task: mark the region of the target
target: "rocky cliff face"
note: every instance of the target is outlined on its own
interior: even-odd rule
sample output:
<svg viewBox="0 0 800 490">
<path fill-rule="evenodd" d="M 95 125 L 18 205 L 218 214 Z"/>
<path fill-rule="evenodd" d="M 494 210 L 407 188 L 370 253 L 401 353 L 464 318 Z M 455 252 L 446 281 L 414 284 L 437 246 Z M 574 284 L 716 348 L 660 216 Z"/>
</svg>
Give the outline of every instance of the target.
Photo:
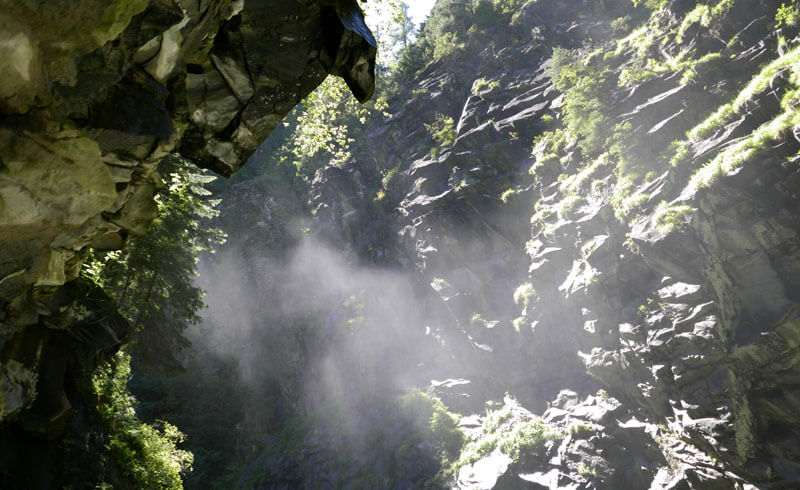
<svg viewBox="0 0 800 490">
<path fill-rule="evenodd" d="M 269 276 L 256 266 L 247 271 L 279 329 L 269 359 L 289 359 L 272 389 L 290 403 L 315 405 L 295 392 L 331 381 L 355 404 L 354 415 L 322 413 L 299 445 L 298 426 L 274 439 L 239 480 L 260 488 L 313 486 L 504 488 L 793 488 L 800 479 L 798 369 L 800 283 L 799 48 L 798 13 L 780 2 L 684 1 L 602 1 L 517 2 L 507 16 L 481 19 L 451 51 L 428 66 L 389 110 L 394 116 L 372 127 L 348 163 L 320 170 L 312 185 L 310 234 L 383 274 L 353 275 L 366 299 L 329 307 L 284 287 L 292 271 Z M 370 96 L 374 42 L 343 2 L 129 2 L 3 3 L 0 145 L 0 321 L 0 455 L 0 487 L 18 483 L 47 488 L 94 473 L 113 481 L 118 468 L 97 468 L 87 456 L 105 445 L 91 436 L 90 401 L 79 396 L 86 354 L 113 350 L 126 340 L 130 329 L 92 285 L 74 280 L 83 249 L 120 247 L 128 234 L 142 232 L 154 215 L 155 162 L 173 151 L 226 175 L 234 171 L 283 115 L 328 73 L 343 75 L 358 99 Z M 301 204 L 272 181 L 266 195 L 237 188 L 238 205 L 253 204 L 262 241 L 285 231 Z M 417 393 L 394 399 L 398 390 L 427 383 L 437 402 Z M 65 433 L 71 436 L 67 451 L 56 442 Z M 396 304 L 414 305 L 413 311 L 393 311 Z M 274 423 L 286 423 L 279 403 Z M 350 291 L 333 289 L 334 302 Z M 293 310 L 311 311 L 298 322 Z M 311 269 L 331 267 L 321 259 Z"/>
<path fill-rule="evenodd" d="M 201 166 L 228 175 L 236 171 L 291 108 L 321 82 L 328 73 L 342 75 L 362 101 L 372 95 L 375 44 L 356 7 L 354 13 L 313 2 L 217 2 L 199 5 L 168 2 L 116 2 L 4 3 L 3 12 L 2 163 L 2 262 L 0 266 L 0 298 L 4 303 L 18 297 L 30 285 L 57 286 L 75 275 L 80 250 L 88 246 L 109 250 L 121 246 L 127 233 L 142 233 L 155 214 L 152 194 L 159 181 L 152 167 L 167 153 L 177 152 Z"/>
<path fill-rule="evenodd" d="M 388 121 L 375 128 L 351 163 L 318 173 L 312 198 L 317 234 L 368 261 L 405 269 L 430 283 L 453 317 L 441 330 L 461 368 L 441 373 L 470 380 L 431 387 L 453 410 L 477 415 L 460 419 L 469 441 L 454 464 L 452 486 L 468 488 L 791 488 L 800 480 L 798 379 L 800 243 L 800 168 L 798 164 L 798 28 L 779 14 L 779 2 L 722 2 L 664 1 L 632 9 L 627 2 L 526 2 L 499 35 L 478 29 L 468 33 L 466 46 L 428 66 Z M 454 137 L 433 139 L 425 126 L 452 117 Z M 484 414 L 483 400 L 501 399 L 504 391 L 514 397 Z"/>
<path fill-rule="evenodd" d="M 106 310 L 103 293 L 85 291 L 86 285 L 61 286 L 77 276 L 86 249 L 111 250 L 121 247 L 129 235 L 144 233 L 158 211 L 152 197 L 161 184 L 155 164 L 172 152 L 226 176 L 236 171 L 287 113 L 329 74 L 342 76 L 360 101 L 370 97 L 374 87 L 375 42 L 355 2 L 279 1 L 66 0 L 22 2 L 12 0 L 0 2 L 0 302 L 0 444 L 4 456 L 27 444 L 46 446 L 60 434 L 76 400 L 65 394 L 81 369 L 76 351 L 114 350 L 131 335 L 123 321 Z M 22 450 L 18 459 L 3 457 L 0 472 L 35 473 Z M 43 488 L 55 483 L 44 480 L 35 483 Z"/>
</svg>

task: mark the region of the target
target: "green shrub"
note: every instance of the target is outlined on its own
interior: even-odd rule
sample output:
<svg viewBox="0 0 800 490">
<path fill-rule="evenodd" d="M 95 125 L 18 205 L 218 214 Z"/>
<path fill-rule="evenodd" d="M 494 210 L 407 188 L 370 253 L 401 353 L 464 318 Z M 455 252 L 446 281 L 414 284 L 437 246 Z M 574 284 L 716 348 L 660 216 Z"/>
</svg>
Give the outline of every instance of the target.
<svg viewBox="0 0 800 490">
<path fill-rule="evenodd" d="M 603 101 L 606 95 L 612 88 L 609 77 L 611 72 L 607 70 L 599 70 L 586 63 L 586 58 L 580 52 L 557 48 L 553 52 L 549 73 L 557 88 L 564 93 L 563 112 L 565 125 L 568 132 L 576 137 L 578 145 L 585 155 L 595 155 L 603 151 L 608 135 L 608 128 L 614 125 L 606 114 L 607 110 Z"/>
<path fill-rule="evenodd" d="M 519 460 L 520 455 L 530 453 L 537 452 L 543 449 L 548 441 L 556 440 L 562 437 L 561 433 L 539 420 L 533 420 L 523 424 L 516 425 L 511 433 L 506 436 L 499 446 L 502 451 L 510 456 L 515 461 Z"/>
<path fill-rule="evenodd" d="M 583 200 L 583 197 L 575 192 L 571 192 L 566 194 L 557 205 L 557 215 L 559 219 L 564 220 L 568 219 L 570 212 L 574 210 L 579 203 Z"/>
<path fill-rule="evenodd" d="M 591 435 L 595 432 L 592 428 L 585 424 L 576 422 L 569 426 L 569 432 L 572 436 L 576 437 L 586 437 Z"/>
<path fill-rule="evenodd" d="M 382 185 L 385 189 L 389 186 L 398 173 L 399 169 L 399 166 L 391 169 L 385 172 L 382 178 Z"/>
<path fill-rule="evenodd" d="M 597 477 L 598 473 L 597 469 L 593 466 L 588 465 L 582 461 L 577 468 L 577 472 L 581 475 L 585 477 L 590 478 Z"/>
<path fill-rule="evenodd" d="M 457 50 L 463 49 L 464 45 L 460 40 L 457 34 L 452 32 L 447 32 L 438 37 L 434 42 L 434 46 L 433 55 L 434 59 L 438 59 L 448 55 Z"/>
<path fill-rule="evenodd" d="M 130 356 L 121 350 L 114 358 L 99 367 L 92 377 L 92 388 L 98 400 L 98 412 L 108 434 L 107 447 L 115 461 L 135 484 L 136 488 L 160 489 L 183 489 L 181 474 L 192 470 L 193 456 L 190 452 L 177 448 L 185 437 L 175 426 L 163 421 L 158 421 L 151 426 L 137 419 L 134 407 L 135 400 L 126 387 L 127 383 L 130 378 Z"/>
<path fill-rule="evenodd" d="M 495 25 L 502 18 L 496 10 L 492 0 L 477 0 L 473 5 L 473 21 L 476 26 L 483 28 L 489 27 Z"/>
<path fill-rule="evenodd" d="M 670 166 L 677 167 L 686 163 L 690 158 L 691 146 L 689 142 L 684 140 L 678 140 L 672 142 L 667 149 L 666 155 L 669 159 Z"/>
<path fill-rule="evenodd" d="M 488 410 L 484 419 L 479 437 L 469 442 L 462 450 L 459 460 L 455 462 L 451 471 L 465 465 L 473 463 L 497 448 L 517 461 L 522 454 L 536 452 L 542 449 L 548 441 L 556 440 L 564 436 L 559 431 L 538 419 L 528 420 L 515 419 L 513 407 L 518 405 L 514 399 L 506 398 L 504 406 L 497 410 Z"/>
<path fill-rule="evenodd" d="M 706 28 L 712 28 L 723 19 L 728 10 L 733 7 L 734 0 L 720 0 L 717 4 L 712 7 L 705 4 L 697 4 L 696 7 L 685 16 L 681 25 L 678 29 L 675 40 L 679 43 L 683 43 L 683 37 L 688 28 L 697 23 Z"/>
<path fill-rule="evenodd" d="M 745 138 L 729 146 L 696 172 L 690 180 L 689 187 L 694 190 L 708 186 L 719 177 L 726 175 L 746 162 L 751 160 L 763 150 L 769 142 L 779 140 L 793 128 L 800 125 L 800 113 L 790 106 L 790 104 L 786 104 L 787 106 L 784 112 L 774 119 L 762 125 Z"/>
<path fill-rule="evenodd" d="M 512 327 L 515 331 L 517 333 L 521 333 L 527 322 L 527 320 L 525 316 L 521 316 L 514 318 L 512 321 Z"/>
<path fill-rule="evenodd" d="M 474 83 L 471 91 L 473 95 L 476 95 L 481 91 L 487 87 L 488 83 L 486 79 L 484 78 L 478 78 Z"/>
<path fill-rule="evenodd" d="M 475 313 L 471 315 L 470 320 L 470 324 L 473 326 L 482 326 L 486 324 L 486 321 L 480 313 Z"/>
<path fill-rule="evenodd" d="M 629 176 L 618 177 L 611 198 L 611 203 L 616 217 L 622 221 L 636 208 L 642 204 L 650 198 L 648 194 L 641 192 L 636 192 L 636 187 Z"/>
<path fill-rule="evenodd" d="M 509 200 L 515 195 L 519 192 L 518 190 L 511 188 L 506 190 L 500 195 L 500 200 L 504 203 L 508 203 Z"/>
<path fill-rule="evenodd" d="M 465 436 L 458 426 L 458 417 L 448 412 L 442 403 L 437 400 L 438 403 L 434 404 L 434 411 L 431 417 L 429 429 L 432 435 L 432 441 L 442 448 L 445 456 L 448 460 L 457 457 L 464 442 Z"/>
<path fill-rule="evenodd" d="M 796 67 L 800 61 L 800 47 L 796 47 L 763 67 L 757 75 L 753 77 L 732 102 L 721 106 L 705 120 L 686 134 L 690 140 L 697 141 L 709 136 L 725 124 L 735 119 L 756 96 L 766 90 L 771 85 L 774 78 L 786 68 L 791 68 L 796 78 L 799 71 Z"/>
<path fill-rule="evenodd" d="M 435 156 L 438 155 L 443 148 L 450 147 L 454 143 L 456 134 L 455 129 L 455 123 L 452 117 L 446 116 L 438 113 L 433 123 L 424 125 L 436 144 L 431 150 L 431 154 Z"/>
<path fill-rule="evenodd" d="M 574 139 L 568 132 L 560 128 L 553 131 L 547 131 L 534 138 L 531 155 L 534 159 L 534 163 L 529 170 L 529 174 L 536 176 L 545 173 L 553 178 L 561 172 L 562 168 L 559 155 L 564 153 L 565 149 L 574 144 Z"/>
<path fill-rule="evenodd" d="M 619 36 L 628 33 L 630 30 L 630 24 L 631 18 L 628 14 L 627 16 L 617 18 L 611 22 L 610 27 L 612 31 L 615 36 Z"/>
<path fill-rule="evenodd" d="M 778 28 L 784 25 L 792 27 L 797 25 L 800 20 L 800 12 L 796 5 L 786 4 L 782 4 L 777 10 L 775 18 L 775 27 Z"/>
<path fill-rule="evenodd" d="M 477 95 L 481 92 L 487 89 L 491 91 L 495 89 L 500 85 L 499 81 L 495 80 L 490 82 L 483 78 L 480 78 L 474 82 L 471 93 L 472 92 L 473 95 Z"/>
<path fill-rule="evenodd" d="M 465 439 L 464 434 L 458 426 L 458 417 L 448 411 L 446 406 L 437 398 L 429 396 L 418 389 L 415 389 L 400 397 L 399 402 L 402 413 L 411 417 L 421 429 L 421 439 L 433 442 L 442 452 L 442 461 L 445 466 L 450 464 L 446 462 L 458 457 Z"/>
<path fill-rule="evenodd" d="M 609 164 L 609 158 L 608 154 L 602 154 L 589 164 L 584 167 L 579 173 L 568 176 L 564 174 L 559 176 L 559 190 L 563 193 L 571 194 L 582 193 L 586 184 L 592 182 L 594 177 L 605 167 Z"/>
<path fill-rule="evenodd" d="M 695 209 L 691 206 L 687 205 L 668 205 L 665 201 L 661 201 L 657 207 L 652 218 L 658 230 L 664 233 L 668 233 L 674 229 L 681 229 L 686 223 L 686 215 Z"/>
</svg>

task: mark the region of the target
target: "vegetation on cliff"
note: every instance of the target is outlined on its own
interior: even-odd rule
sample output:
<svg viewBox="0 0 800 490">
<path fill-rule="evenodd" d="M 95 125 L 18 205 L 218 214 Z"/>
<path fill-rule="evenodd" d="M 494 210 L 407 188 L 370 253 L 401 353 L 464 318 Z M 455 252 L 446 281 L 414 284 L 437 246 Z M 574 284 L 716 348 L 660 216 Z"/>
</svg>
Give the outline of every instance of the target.
<svg viewBox="0 0 800 490">
<path fill-rule="evenodd" d="M 785 488 L 797 480 L 797 401 L 788 395 L 797 379 L 798 298 L 798 128 L 800 124 L 800 15 L 795 5 L 773 1 L 648 1 L 437 0 L 427 21 L 416 31 L 403 4 L 381 3 L 395 14 L 374 31 L 385 56 L 377 58 L 379 78 L 373 100 L 359 105 L 342 79 L 329 78 L 292 111 L 239 174 L 223 183 L 174 154 L 162 159 L 157 217 L 144 235 L 128 237 L 124 250 L 91 250 L 76 281 L 104 307 L 100 321 L 78 308 L 55 305 L 68 313 L 47 317 L 53 330 L 69 323 L 72 338 L 110 318 L 123 327 L 103 348 L 82 350 L 78 373 L 82 423 L 95 438 L 85 446 L 98 451 L 92 485 L 140 488 L 481 488 L 526 486 L 592 488 Z M 9 345 L 32 360 L 61 339 L 40 347 L 19 335 Z M 104 35 L 118 35 L 113 16 L 128 23 L 138 3 L 102 21 Z M 243 137 L 236 117 L 213 134 Z M 80 454 L 80 434 L 68 429 L 62 443 Z M 38 430 L 35 418 L 20 417 L 27 430 Z M 2 410 L 25 413 L 1 398 Z M 226 70 L 224 83 L 240 88 Z"/>
<path fill-rule="evenodd" d="M 499 310 L 479 303 L 454 312 L 474 349 L 500 352 L 522 363 L 531 356 L 502 344 L 504 338 L 537 351 L 537 329 L 550 322 L 547 304 L 557 293 L 572 298 L 588 297 L 615 280 L 600 261 L 614 232 L 576 239 L 576 258 L 564 283 L 554 289 L 543 275 L 551 253 L 573 240 L 575 221 L 601 208 L 606 229 L 622 229 L 619 248 L 640 255 L 643 244 L 632 229 L 639 220 L 664 237 L 688 231 L 699 204 L 686 194 L 710 186 L 779 141 L 797 124 L 794 98 L 796 47 L 785 37 L 771 39 L 781 55 L 748 65 L 730 87 L 712 93 L 714 103 L 648 116 L 647 110 L 675 94 L 703 92 L 699 84 L 742 48 L 735 27 L 741 8 L 728 0 L 683 10 L 665 1 L 632 6 L 620 1 L 596 7 L 603 22 L 596 34 L 567 35 L 557 22 L 584 22 L 583 14 L 540 12 L 535 2 L 441 2 L 411 42 L 408 29 L 396 40 L 398 57 L 384 66 L 375 101 L 360 107 L 339 82 L 328 81 L 301 105 L 269 143 L 261 166 L 227 188 L 249 190 L 236 206 L 268 202 L 270 234 L 258 234 L 230 216 L 222 218 L 235 240 L 248 240 L 247 252 L 231 246 L 228 252 L 252 257 L 272 254 L 286 261 L 309 233 L 320 233 L 322 220 L 353 213 L 365 228 L 409 211 L 413 194 L 408 194 L 411 157 L 443 164 L 457 153 L 481 156 L 483 168 L 454 163 L 446 176 L 449 191 L 464 203 L 482 193 L 506 207 L 529 203 L 530 235 L 518 240 L 532 260 L 531 272 L 508 290 L 508 305 Z M 558 401 L 552 410 L 531 413 L 511 396 L 500 405 L 470 405 L 474 420 L 451 411 L 442 400 L 454 394 L 429 388 L 431 395 L 374 384 L 374 378 L 363 372 L 371 356 L 347 339 L 369 335 L 374 296 L 359 292 L 339 301 L 339 319 L 323 319 L 325 307 L 289 316 L 261 313 L 252 321 L 265 331 L 256 349 L 275 358 L 259 370 L 256 383 L 268 402 L 257 409 L 235 402 L 226 407 L 262 432 L 212 440 L 185 413 L 199 399 L 214 399 L 224 391 L 217 381 L 189 390 L 204 367 L 159 381 L 146 374 L 139 386 L 149 419 L 185 420 L 180 426 L 199 441 L 194 450 L 209 469 L 186 481 L 192 487 L 238 484 L 248 488 L 329 480 L 335 487 L 392 487 L 408 483 L 438 487 L 488 487 L 513 474 L 545 475 L 547 462 L 561 445 L 562 467 L 574 481 L 602 487 L 694 477 L 670 467 L 668 461 L 711 461 L 697 437 L 677 434 L 656 417 L 647 422 L 647 434 L 630 434 L 625 423 L 611 424 L 604 414 L 628 417 L 620 403 L 606 392 L 579 402 Z M 538 114 L 536 125 L 470 112 L 470 104 L 489 106 L 514 91 L 511 60 L 484 60 L 482 49 L 531 50 L 508 37 L 524 32 L 534 43 L 551 35 L 541 53 L 547 82 L 564 97 Z M 748 125 L 752 130 L 730 144 L 710 151 L 699 148 L 747 116 L 779 76 L 790 88 L 781 93 L 778 113 Z M 526 162 L 512 179 L 493 181 L 478 172 L 497 166 L 514 149 L 491 154 L 490 143 L 470 143 L 480 128 L 522 147 L 527 137 Z M 331 389 L 300 380 L 321 370 L 316 360 L 337 351 L 353 353 L 343 361 L 348 382 L 361 388 L 344 396 L 306 393 Z M 393 124 L 415 134 L 425 142 L 401 149 L 402 159 L 368 147 L 372 132 Z M 368 200 L 336 212 L 331 198 L 316 195 L 327 185 L 345 186 L 338 176 L 354 173 Z M 633 322 L 648 323 L 657 315 L 677 315 L 660 294 L 631 295 Z M 631 457 L 608 441 L 624 437 L 648 459 L 627 475 L 615 470 L 615 462 Z M 635 399 L 638 395 L 608 380 L 599 361 L 587 356 L 588 371 L 621 398 Z M 378 247 L 384 230 L 353 229 L 340 245 L 351 248 L 360 239 Z M 463 279 L 432 277 L 433 288 L 447 305 Z M 196 366 L 195 355 L 210 356 L 229 366 L 242 365 L 210 348 L 190 349 L 185 366 Z M 769 21 L 790 30 L 791 13 L 779 5 Z M 444 93 L 469 100 L 464 110 L 435 102 Z M 432 105 L 412 119 L 400 109 L 421 99 Z M 354 260 L 382 262 L 374 248 L 354 249 Z M 584 333 L 562 343 L 592 342 L 594 320 L 587 321 Z M 302 197 L 269 201 L 287 183 Z M 480 73 L 460 73 L 455 64 L 484 62 Z M 288 327 L 296 339 L 267 348 Z M 309 199 L 314 222 L 297 221 Z M 550 14 L 549 23 L 533 28 L 524 23 Z M 269 299 L 259 310 L 282 309 L 281 300 Z M 709 476 L 723 470 L 724 460 L 709 463 Z M 242 398 L 253 381 L 234 386 Z M 743 481 L 742 469 L 729 468 L 735 481 Z M 591 315 L 591 302 L 579 303 L 584 315 Z M 541 396 L 517 389 L 522 398 Z M 454 333 L 437 333 L 452 342 Z M 270 251 L 253 253 L 262 243 Z M 716 45 L 704 41 L 710 37 L 722 40 Z M 378 452 L 370 460 L 363 451 Z"/>
<path fill-rule="evenodd" d="M 137 372 L 154 374 L 184 370 L 184 350 L 191 345 L 183 333 L 188 327 L 199 322 L 199 311 L 203 306 L 203 291 L 193 284 L 199 255 L 214 248 L 224 241 L 224 233 L 208 224 L 219 213 L 215 208 L 219 201 L 208 199 L 210 192 L 204 187 L 215 178 L 201 172 L 179 157 L 169 157 L 162 162 L 160 169 L 167 181 L 156 198 L 159 208 L 159 216 L 145 235 L 133 238 L 124 250 L 109 252 L 92 251 L 84 266 L 82 274 L 109 293 L 113 309 L 121 313 L 130 326 L 132 342 L 100 364 L 91 376 L 92 394 L 97 400 L 97 409 L 106 432 L 106 449 L 127 477 L 139 488 L 183 488 L 183 477 L 192 470 L 193 454 L 179 447 L 185 437 L 176 427 L 164 420 L 152 420 L 146 423 L 137 418 L 137 402 L 127 387 L 131 377 L 131 353 L 136 358 Z"/>
</svg>

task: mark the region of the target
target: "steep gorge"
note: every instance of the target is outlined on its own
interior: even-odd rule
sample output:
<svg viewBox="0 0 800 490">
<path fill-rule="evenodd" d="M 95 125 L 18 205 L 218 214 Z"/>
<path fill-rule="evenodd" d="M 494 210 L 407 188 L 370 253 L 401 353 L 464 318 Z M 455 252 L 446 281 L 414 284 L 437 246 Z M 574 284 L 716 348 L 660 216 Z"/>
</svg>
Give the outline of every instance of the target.
<svg viewBox="0 0 800 490">
<path fill-rule="evenodd" d="M 229 450 L 248 463 L 229 479 L 244 488 L 795 488 L 800 480 L 798 345 L 800 341 L 800 139 L 800 55 L 797 7 L 774 1 L 557 1 L 448 2 L 457 19 L 447 47 L 389 102 L 388 116 L 370 121 L 343 162 L 323 167 L 306 184 L 287 166 L 256 152 L 248 166 L 254 173 L 219 187 L 223 211 L 217 222 L 230 240 L 202 262 L 200 283 L 208 292 L 205 324 L 194 331 L 190 365 L 204 373 L 180 401 L 167 385 L 138 387 L 143 405 L 167 399 L 187 424 L 210 425 L 212 408 L 227 418 L 204 448 Z M 117 346 L 126 322 L 103 314 L 103 296 L 70 282 L 53 295 L 55 284 L 71 277 L 82 246 L 135 229 L 121 220 L 128 202 L 120 197 L 116 215 L 97 204 L 89 221 L 74 222 L 68 256 L 28 269 L 11 268 L 0 286 L 11 288 L 3 319 L 4 456 L 28 444 L 48 455 L 59 450 L 52 444 L 70 414 L 67 432 L 87 428 L 69 388 L 27 385 L 35 364 L 42 380 L 61 379 L 75 338 Z M 197 163 L 227 175 L 253 150 L 235 136 L 258 125 L 249 123 L 241 93 L 276 90 L 266 77 L 237 85 L 214 50 L 258 53 L 234 40 L 251 32 L 234 1 L 207 61 L 188 61 L 176 84 L 203 76 L 205 112 L 193 111 L 188 89 L 165 85 L 164 107 L 187 125 L 170 145 Z M 333 68 L 324 63 L 274 112 L 256 142 Z M 71 116 L 86 140 L 113 131 L 94 119 L 116 113 L 100 103 L 83 117 Z M 38 254 L 25 234 L 3 228 L 3 258 Z M 44 222 L 38 208 L 3 195 L 0 212 Z M 132 175 L 142 175 L 162 154 L 158 151 L 137 158 Z M 209 157 L 221 144 L 235 148 L 236 164 Z M 27 472 L 45 460 L 74 465 L 76 455 L 28 460 Z M 160 136 L 126 131 L 152 151 Z M 133 178 L 115 192 L 148 187 Z M 5 181 L 18 169 L 3 155 Z M 29 103 L 11 95 L 9 114 Z M 140 62 L 150 78 L 159 64 Z M 216 361 L 236 357 L 239 370 Z M 119 156 L 98 142 L 99 154 Z M 76 409 L 64 411 L 63 392 Z M 110 91 L 127 90 L 121 77 Z M 48 234 L 40 249 L 54 248 Z M 87 441 L 86 453 L 103 445 Z"/>
<path fill-rule="evenodd" d="M 258 489 L 313 485 L 414 488 L 429 484 L 475 488 L 793 488 L 798 482 L 797 436 L 798 242 L 797 25 L 782 18 L 780 2 L 650 2 L 633 9 L 629 2 L 530 2 L 520 2 L 506 14 L 457 33 L 464 44 L 427 66 L 388 109 L 391 117 L 369 127 L 346 163 L 318 170 L 312 185 L 310 238 L 347 258 L 319 260 L 315 270 L 336 259 L 410 284 L 405 294 L 365 278 L 354 288 L 361 310 L 323 309 L 325 335 L 300 339 L 298 366 L 299 392 L 326 393 L 320 380 L 331 367 L 314 359 L 361 342 L 336 375 L 347 384 L 343 413 L 324 411 L 310 418 L 309 432 L 284 433 L 253 464 L 250 483 Z M 446 410 L 435 402 L 427 409 L 387 396 L 415 386 L 440 399 L 458 426 L 448 428 Z M 338 276 L 322 274 L 301 295 L 324 289 Z M 297 395 L 301 414 L 318 410 L 321 405 Z"/>
</svg>

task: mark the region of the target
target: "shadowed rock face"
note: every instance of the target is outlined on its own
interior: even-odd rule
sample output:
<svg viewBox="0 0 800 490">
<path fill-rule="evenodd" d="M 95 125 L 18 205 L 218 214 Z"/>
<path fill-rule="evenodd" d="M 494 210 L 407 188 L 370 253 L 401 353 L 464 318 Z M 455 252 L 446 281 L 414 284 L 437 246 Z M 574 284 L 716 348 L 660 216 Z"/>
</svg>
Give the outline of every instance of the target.
<svg viewBox="0 0 800 490">
<path fill-rule="evenodd" d="M 59 381 L 47 388 L 40 383 L 43 375 L 63 379 L 67 355 L 49 355 L 56 334 L 99 349 L 113 349 L 125 339 L 114 327 L 54 332 L 39 324 L 42 316 L 67 314 L 71 302 L 58 303 L 52 293 L 78 275 L 83 251 L 90 247 L 107 250 L 122 247 L 128 235 L 144 233 L 158 212 L 152 197 L 161 183 L 154 166 L 168 153 L 178 153 L 200 166 L 228 176 L 235 172 L 281 120 L 302 99 L 331 74 L 342 76 L 361 102 L 369 98 L 374 91 L 375 42 L 355 1 L 333 3 L 315 0 L 223 0 L 217 1 L 161 0 L 1 0 L 0 5 L 0 289 L 0 423 L 13 423 L 27 410 L 25 430 L 54 437 L 69 406 Z M 41 402 L 43 389 L 54 402 Z M 31 421 L 31 406 L 41 413 Z"/>
<path fill-rule="evenodd" d="M 3 2 L 0 6 L 0 72 L 3 78 L 0 100 L 0 304 L 18 297 L 32 285 L 44 288 L 59 285 L 77 275 L 80 251 L 88 246 L 111 249 L 120 247 L 129 233 L 142 233 L 157 212 L 151 197 L 160 182 L 153 166 L 168 152 L 177 152 L 199 165 L 227 176 L 235 172 L 289 111 L 330 73 L 343 76 L 359 100 L 367 100 L 374 90 L 375 43 L 355 2 L 336 6 L 320 1 L 224 1 L 220 2 L 65 0 L 54 2 Z"/>
<path fill-rule="evenodd" d="M 516 14 L 516 35 L 473 33 L 463 50 L 430 65 L 417 80 L 412 95 L 390 107 L 394 117 L 375 128 L 350 163 L 319 172 L 312 193 L 317 233 L 375 263 L 397 265 L 444 286 L 435 289 L 459 321 L 444 335 L 452 347 L 461 337 L 475 348 L 454 351 L 470 384 L 433 391 L 457 411 L 482 413 L 481 402 L 508 392 L 565 436 L 545 450 L 515 461 L 495 451 L 464 467 L 453 485 L 462 488 L 795 488 L 800 477 L 798 378 L 800 213 L 797 123 L 784 123 L 796 112 L 797 90 L 797 26 L 775 27 L 776 2 L 731 3 L 711 28 L 690 19 L 695 2 L 666 2 L 663 12 L 632 11 L 620 2 L 606 2 L 594 12 L 587 2 L 527 2 Z M 590 44 L 580 55 L 594 57 L 589 66 L 613 74 L 612 83 L 591 94 L 608 113 L 608 136 L 617 123 L 630 123 L 624 145 L 638 150 L 635 164 L 643 167 L 641 180 L 626 193 L 621 162 L 607 159 L 608 143 L 588 154 L 579 147 L 582 136 L 549 154 L 537 148 L 537 136 L 563 127 L 565 98 L 547 74 L 554 47 L 578 48 Z M 631 33 L 657 32 L 650 58 L 677 53 L 690 45 L 696 59 L 712 60 L 695 65 L 694 81 L 667 69 L 627 81 L 616 75 L 639 67 L 636 50 L 647 48 L 612 36 L 611 22 L 631 13 Z M 441 113 L 456 120 L 454 143 L 436 154 L 425 128 Z M 745 101 L 705 132 L 703 123 L 724 104 Z M 529 282 L 530 292 L 516 308 L 510 304 L 516 287 Z M 475 406 L 459 405 L 459 395 L 467 391 Z M 568 435 L 568 420 L 588 426 Z M 378 189 L 386 192 L 379 205 L 371 203 Z M 566 393 L 575 400 L 568 407 L 559 401 Z M 527 415 L 514 415 L 511 422 L 525 423 Z M 681 141 L 686 147 L 682 157 L 675 148 Z M 391 170 L 392 180 L 375 185 Z M 685 25 L 682 41 L 674 34 Z"/>
</svg>

